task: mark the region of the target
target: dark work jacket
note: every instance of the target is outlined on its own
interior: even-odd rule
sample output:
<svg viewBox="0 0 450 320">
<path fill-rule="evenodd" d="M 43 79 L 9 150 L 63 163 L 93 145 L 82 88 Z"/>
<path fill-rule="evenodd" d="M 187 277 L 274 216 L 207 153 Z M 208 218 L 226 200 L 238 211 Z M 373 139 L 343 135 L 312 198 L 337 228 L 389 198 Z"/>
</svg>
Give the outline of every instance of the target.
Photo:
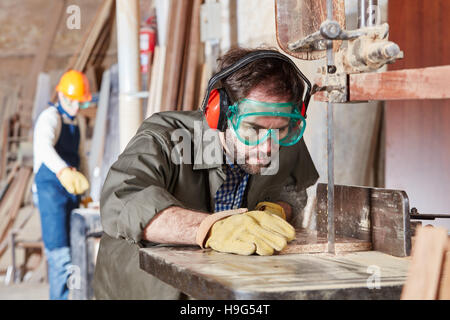
<svg viewBox="0 0 450 320">
<path fill-rule="evenodd" d="M 124 151 L 110 169 L 102 190 L 101 199 L 101 218 L 104 231 L 100 244 L 94 279 L 95 295 L 97 299 L 177 299 L 180 292 L 140 269 L 138 252 L 141 247 L 155 245 L 142 239 L 143 230 L 155 214 L 171 206 L 177 206 L 204 212 L 214 212 L 214 195 L 225 180 L 225 174 L 222 167 L 223 155 L 217 132 L 201 138 L 209 127 L 200 110 L 189 112 L 166 112 L 158 113 L 145 120 Z M 298 190 L 305 189 L 315 183 L 319 177 L 303 139 L 294 146 L 280 148 L 279 157 L 279 171 L 273 175 L 252 175 L 248 181 L 245 204 L 251 211 L 259 201 L 277 201 L 282 188 L 289 184 L 295 184 Z M 182 151 L 186 161 L 178 165 L 174 147 L 181 144 L 177 141 L 172 141 L 173 134 L 183 137 L 183 131 L 190 147 Z M 211 154 L 215 149 L 218 161 L 202 161 L 202 154 Z"/>
</svg>

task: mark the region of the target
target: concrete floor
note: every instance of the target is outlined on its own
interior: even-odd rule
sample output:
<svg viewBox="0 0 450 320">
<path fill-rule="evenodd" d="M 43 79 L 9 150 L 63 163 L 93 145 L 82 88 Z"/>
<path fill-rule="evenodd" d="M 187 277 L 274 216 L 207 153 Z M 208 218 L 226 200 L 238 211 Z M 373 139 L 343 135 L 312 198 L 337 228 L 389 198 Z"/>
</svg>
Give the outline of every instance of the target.
<svg viewBox="0 0 450 320">
<path fill-rule="evenodd" d="M 29 283 L 17 284 L 6 286 L 2 282 L 0 285 L 0 300 L 48 300 L 49 296 L 49 288 L 47 283 Z"/>
</svg>

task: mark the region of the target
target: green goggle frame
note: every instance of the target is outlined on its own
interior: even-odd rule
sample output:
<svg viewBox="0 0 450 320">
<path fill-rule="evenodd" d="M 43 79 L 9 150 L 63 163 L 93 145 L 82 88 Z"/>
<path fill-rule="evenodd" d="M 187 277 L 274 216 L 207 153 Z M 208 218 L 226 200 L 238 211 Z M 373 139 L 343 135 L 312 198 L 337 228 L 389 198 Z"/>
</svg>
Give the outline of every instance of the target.
<svg viewBox="0 0 450 320">
<path fill-rule="evenodd" d="M 306 128 L 306 120 L 299 112 L 296 103 L 289 102 L 287 103 L 272 103 L 256 101 L 248 99 L 244 99 L 229 107 L 227 115 L 229 125 L 232 127 L 238 139 L 246 145 L 251 146 L 257 145 L 265 141 L 269 137 L 281 146 L 292 146 L 299 142 L 303 135 Z M 289 118 L 289 122 L 286 128 L 287 132 L 280 140 L 279 135 L 279 129 L 264 129 L 265 133 L 262 135 L 258 134 L 254 135 L 244 135 L 242 127 L 245 119 L 249 117 L 256 117 L 254 116 L 277 117 Z M 250 110 L 253 109 L 259 109 L 257 108 L 273 109 L 270 111 L 262 111 Z M 278 111 L 276 110 L 281 108 L 293 110 L 289 112 Z M 249 108 L 241 108 L 242 103 Z M 260 130 L 254 129 L 254 133 Z"/>
</svg>

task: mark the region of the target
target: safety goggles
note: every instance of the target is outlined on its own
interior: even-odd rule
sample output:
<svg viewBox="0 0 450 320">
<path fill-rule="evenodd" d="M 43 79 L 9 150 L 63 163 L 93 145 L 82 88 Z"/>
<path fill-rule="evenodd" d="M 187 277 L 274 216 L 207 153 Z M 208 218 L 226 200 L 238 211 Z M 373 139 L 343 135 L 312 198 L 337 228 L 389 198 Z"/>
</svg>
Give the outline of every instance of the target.
<svg viewBox="0 0 450 320">
<path fill-rule="evenodd" d="M 296 103 L 271 103 L 263 102 L 247 99 L 243 100 L 229 107 L 229 111 L 227 115 L 229 123 L 235 132 L 238 139 L 243 143 L 249 146 L 254 146 L 266 141 L 270 135 L 272 140 L 282 146 L 291 146 L 299 142 L 302 137 L 306 127 L 306 120 L 300 113 Z M 266 128 L 261 126 L 260 117 L 265 117 L 273 123 L 276 128 Z"/>
<path fill-rule="evenodd" d="M 73 102 L 78 102 L 79 106 L 79 109 L 85 109 L 89 107 L 91 103 L 91 101 L 84 102 L 80 102 L 75 100 L 72 100 L 64 96 L 63 97 L 63 98 L 67 104 L 73 105 L 75 103 Z"/>
</svg>

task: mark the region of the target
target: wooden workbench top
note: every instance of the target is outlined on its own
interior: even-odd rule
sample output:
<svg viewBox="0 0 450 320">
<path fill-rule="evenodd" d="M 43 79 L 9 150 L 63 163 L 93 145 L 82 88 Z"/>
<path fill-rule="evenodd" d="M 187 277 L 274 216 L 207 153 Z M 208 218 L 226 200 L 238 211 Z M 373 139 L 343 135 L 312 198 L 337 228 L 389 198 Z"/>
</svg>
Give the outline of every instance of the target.
<svg viewBox="0 0 450 320">
<path fill-rule="evenodd" d="M 409 258 L 399 258 L 375 251 L 345 253 L 337 255 L 322 254 L 292 254 L 268 256 L 242 256 L 201 249 L 196 247 L 165 246 L 140 249 L 140 268 L 196 299 L 398 299 L 409 268 Z M 376 286 L 376 277 L 379 277 L 379 288 L 370 289 L 368 285 Z"/>
</svg>

